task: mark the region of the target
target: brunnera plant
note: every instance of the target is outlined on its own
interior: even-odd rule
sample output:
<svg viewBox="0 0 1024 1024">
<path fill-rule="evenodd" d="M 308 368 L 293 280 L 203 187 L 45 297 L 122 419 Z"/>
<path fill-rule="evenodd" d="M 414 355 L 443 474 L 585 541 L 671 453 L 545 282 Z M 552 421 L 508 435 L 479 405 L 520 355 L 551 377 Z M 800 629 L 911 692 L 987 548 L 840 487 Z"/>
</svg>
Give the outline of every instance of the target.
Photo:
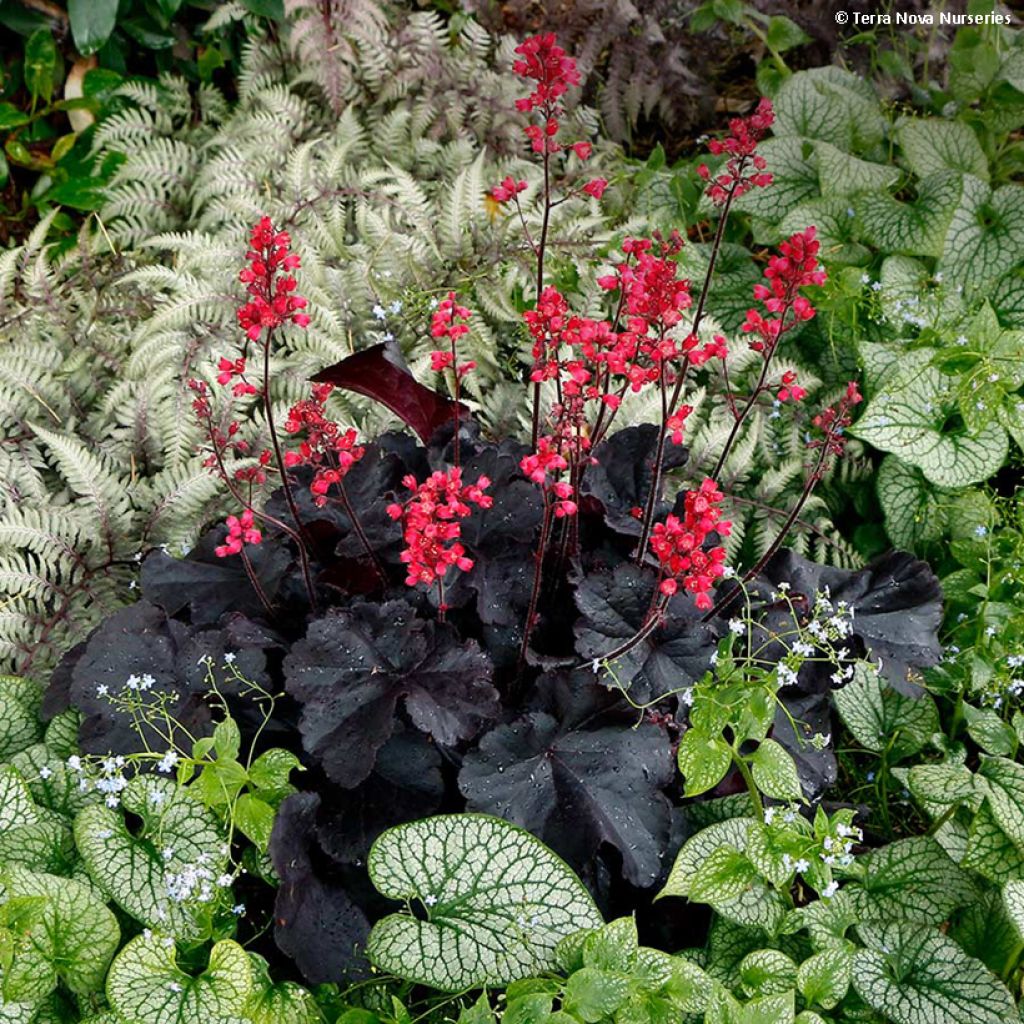
<svg viewBox="0 0 1024 1024">
<path fill-rule="evenodd" d="M 259 729 L 233 691 L 227 666 L 267 692 L 287 695 L 259 740 L 302 754 L 304 791 L 282 802 L 269 847 L 280 883 L 275 916 L 275 939 L 311 983 L 335 981 L 358 967 L 370 922 L 385 909 L 366 886 L 364 865 L 372 842 L 386 828 L 438 811 L 478 811 L 506 818 L 544 840 L 581 873 L 602 906 L 662 880 L 686 823 L 672 757 L 686 729 L 686 692 L 708 674 L 740 609 L 752 625 L 746 642 L 769 667 L 789 656 L 776 634 L 798 632 L 820 595 L 842 602 L 853 622 L 841 652 L 786 663 L 755 739 L 793 764 L 802 799 L 818 797 L 836 773 L 827 735 L 831 693 L 856 659 L 880 653 L 893 686 L 938 658 L 939 587 L 925 565 L 898 554 L 857 573 L 815 566 L 781 548 L 804 503 L 837 457 L 860 396 L 852 382 L 833 405 L 806 417 L 808 464 L 803 492 L 762 557 L 748 567 L 727 566 L 718 472 L 693 480 L 684 443 L 687 418 L 716 374 L 735 424 L 718 455 L 722 467 L 753 410 L 777 401 L 799 417 L 803 391 L 793 374 L 774 369 L 776 352 L 816 313 L 808 292 L 823 282 L 814 227 L 794 233 L 769 260 L 742 329 L 761 369 L 749 394 L 729 386 L 729 341 L 710 327 L 712 285 L 727 219 L 737 197 L 772 184 L 758 145 L 774 117 L 767 101 L 710 146 L 715 168 L 701 168 L 718 221 L 707 273 L 698 288 L 678 273 L 683 237 L 628 238 L 600 275 L 607 315 L 576 312 L 545 274 L 551 210 L 572 199 L 600 203 L 608 181 L 583 173 L 593 144 L 563 137 L 564 97 L 579 81 L 574 63 L 549 34 L 524 41 L 515 70 L 531 87 L 517 105 L 544 176 L 540 231 L 524 230 L 536 267 L 536 294 L 523 319 L 532 345 L 532 412 L 521 437 L 485 437 L 462 396 L 474 364 L 459 351 L 471 313 L 452 292 L 436 304 L 430 327 L 438 389 L 413 379 L 392 344 L 376 345 L 323 370 L 280 425 L 268 396 L 274 349 L 284 331 L 301 330 L 308 319 L 289 235 L 264 218 L 255 225 L 241 278 L 248 295 L 238 314 L 243 344 L 221 357 L 212 378 L 187 381 L 205 436 L 204 459 L 238 507 L 182 561 L 154 551 L 141 566 L 142 601 L 109 617 L 56 671 L 45 705 L 51 714 L 73 704 L 85 715 L 80 741 L 87 752 L 104 753 L 130 742 L 129 725 L 112 700 L 131 674 L 149 674 L 168 714 L 199 735 L 213 727 L 204 694 L 215 684 L 242 731 Z M 388 407 L 410 430 L 365 440 L 330 416 L 331 393 L 337 387 L 364 395 Z M 615 429 L 626 394 L 654 395 L 656 422 Z M 493 203 L 517 212 L 523 183 L 509 176 L 491 190 Z M 266 443 L 247 437 L 236 404 L 255 403 Z M 745 752 L 712 785 L 717 794 L 742 787 Z"/>
</svg>

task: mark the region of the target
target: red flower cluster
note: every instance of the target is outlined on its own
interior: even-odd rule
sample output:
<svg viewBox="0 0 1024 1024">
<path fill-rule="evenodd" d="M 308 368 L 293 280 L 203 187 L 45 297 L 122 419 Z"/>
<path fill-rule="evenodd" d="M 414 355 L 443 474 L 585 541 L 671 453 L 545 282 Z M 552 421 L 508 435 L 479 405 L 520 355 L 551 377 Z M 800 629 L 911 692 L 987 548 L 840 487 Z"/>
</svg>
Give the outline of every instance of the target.
<svg viewBox="0 0 1024 1024">
<path fill-rule="evenodd" d="M 811 285 L 822 285 L 828 277 L 816 259 L 821 245 L 816 238 L 816 228 L 811 226 L 780 244 L 780 255 L 772 256 L 764 273 L 769 285 L 758 284 L 754 288 L 754 298 L 763 301 L 766 311 L 774 316 L 766 317 L 756 309 L 749 309 L 740 330 L 755 336 L 749 348 L 764 354 L 767 359 L 773 353 L 781 335 L 798 323 L 812 319 L 817 311 L 807 298 L 799 294 L 801 288 Z"/>
<path fill-rule="evenodd" d="M 528 38 L 516 48 L 515 52 L 523 58 L 514 62 L 513 69 L 518 76 L 537 82 L 535 89 L 529 96 L 516 100 L 516 108 L 523 113 L 539 108 L 549 112 L 568 88 L 581 83 L 575 60 L 567 55 L 565 50 L 557 45 L 554 33 L 545 33 Z"/>
<path fill-rule="evenodd" d="M 783 374 L 781 379 L 782 383 L 777 395 L 779 401 L 784 402 L 791 400 L 797 402 L 803 399 L 807 394 L 806 389 L 796 384 L 797 376 L 796 372 L 792 371 L 788 371 Z"/>
<path fill-rule="evenodd" d="M 708 167 L 702 164 L 698 169 L 700 176 L 710 183 L 707 193 L 714 205 L 722 205 L 732 197 L 737 197 L 755 187 L 764 187 L 772 183 L 772 175 L 765 171 L 766 161 L 756 153 L 757 146 L 774 122 L 774 112 L 770 100 L 762 98 L 753 114 L 746 118 L 737 118 L 730 120 L 729 127 L 730 135 L 721 140 L 712 140 L 708 147 L 713 155 L 729 154 L 729 158 L 723 171 L 713 176 Z"/>
<path fill-rule="evenodd" d="M 333 389 L 332 383 L 313 384 L 310 398 L 296 403 L 290 410 L 283 427 L 290 435 L 306 430 L 306 437 L 300 444 L 297 451 L 286 452 L 283 458 L 286 466 L 310 465 L 317 468 L 310 489 L 317 506 L 324 506 L 331 486 L 340 483 L 351 469 L 365 454 L 364 447 L 357 444 L 358 436 L 354 428 L 345 430 L 325 415 L 325 404 Z"/>
<path fill-rule="evenodd" d="M 559 451 L 553 438 L 543 437 L 538 440 L 538 447 L 536 452 L 523 458 L 520 462 L 520 468 L 531 481 L 552 492 L 555 496 L 554 514 L 557 519 L 576 514 L 577 509 L 572 486 L 568 482 L 556 480 L 547 480 L 549 475 L 555 476 L 568 468 L 569 464 L 567 460 Z"/>
<path fill-rule="evenodd" d="M 222 356 L 218 363 L 218 370 L 217 383 L 223 386 L 229 384 L 234 378 L 238 378 L 232 389 L 233 396 L 240 397 L 257 394 L 257 387 L 245 379 L 246 365 L 246 359 L 242 357 L 232 360 Z"/>
<path fill-rule="evenodd" d="M 462 484 L 461 468 L 455 467 L 445 472 L 436 471 L 421 484 L 411 475 L 404 477 L 403 484 L 414 493 L 406 504 L 394 503 L 387 507 L 387 514 L 394 520 L 404 519 L 403 532 L 406 547 L 399 556 L 407 568 L 407 585 L 442 583 L 447 572 L 452 565 L 465 572 L 474 565 L 459 540 L 461 533 L 461 521 L 471 514 L 471 504 L 485 510 L 493 505 L 493 498 L 483 493 L 490 484 L 489 478 L 481 475 L 474 485 Z"/>
<path fill-rule="evenodd" d="M 430 353 L 432 370 L 440 372 L 455 365 L 457 340 L 469 332 L 468 321 L 472 312 L 467 308 L 457 304 L 455 292 L 449 292 L 446 298 L 439 303 L 432 317 L 431 336 L 436 339 L 448 338 L 450 342 L 450 351 L 435 350 Z M 457 374 L 460 379 L 476 367 L 476 363 L 470 361 L 457 366 Z"/>
<path fill-rule="evenodd" d="M 262 533 L 254 524 L 254 514 L 252 509 L 245 509 L 240 516 L 229 515 L 226 520 L 228 531 L 225 543 L 215 548 L 215 554 L 219 557 L 226 557 L 241 553 L 245 544 L 259 544 L 262 540 Z"/>
<path fill-rule="evenodd" d="M 272 330 L 288 320 L 303 328 L 309 323 L 309 316 L 301 311 L 308 305 L 304 298 L 295 294 L 296 280 L 289 272 L 300 265 L 299 255 L 290 252 L 290 235 L 275 230 L 269 217 L 263 217 L 251 231 L 250 241 L 251 247 L 246 256 L 249 265 L 240 272 L 239 279 L 246 284 L 250 300 L 237 311 L 238 322 L 250 340 L 258 340 L 264 330 Z"/>
<path fill-rule="evenodd" d="M 845 450 L 846 439 L 845 431 L 852 421 L 852 409 L 863 400 L 856 382 L 849 382 L 845 392 L 836 406 L 828 406 L 812 419 L 813 425 L 823 431 L 824 436 L 819 439 L 814 439 L 808 442 L 808 449 L 825 449 L 825 459 L 842 456 Z M 823 460 L 822 473 L 826 467 Z"/>
<path fill-rule="evenodd" d="M 731 523 L 720 519 L 719 505 L 724 495 L 713 480 L 705 479 L 698 490 L 686 492 L 683 519 L 670 514 L 664 523 L 655 524 L 649 543 L 659 562 L 662 575 L 659 591 L 669 597 L 677 592 L 680 584 L 687 590 L 696 595 L 696 606 L 703 611 L 712 608 L 710 593 L 715 580 L 724 575 L 725 547 L 718 546 L 705 551 L 704 545 L 709 534 L 714 531 L 721 536 L 729 536 Z"/>
<path fill-rule="evenodd" d="M 526 190 L 528 183 L 524 180 L 515 180 L 511 176 L 507 176 L 500 184 L 492 188 L 491 193 L 492 198 L 499 203 L 503 203 L 515 198 L 517 195 Z"/>
</svg>

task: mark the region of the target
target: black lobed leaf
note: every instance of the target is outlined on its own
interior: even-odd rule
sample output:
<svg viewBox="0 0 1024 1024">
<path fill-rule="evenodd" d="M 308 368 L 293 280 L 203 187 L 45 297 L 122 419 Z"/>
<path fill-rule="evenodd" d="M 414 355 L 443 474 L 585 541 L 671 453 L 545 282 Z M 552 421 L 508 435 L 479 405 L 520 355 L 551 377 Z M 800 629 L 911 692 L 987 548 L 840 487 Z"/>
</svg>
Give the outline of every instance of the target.
<svg viewBox="0 0 1024 1024">
<path fill-rule="evenodd" d="M 274 936 L 279 949 L 291 957 L 309 984 L 333 983 L 365 974 L 366 964 L 362 953 L 369 931 L 369 924 L 363 912 L 353 901 L 339 879 L 332 878 L 326 858 L 316 844 L 316 820 L 322 799 L 317 794 L 305 792 L 291 795 L 281 805 L 275 818 L 270 844 L 270 854 L 280 882 L 274 907 Z"/>
<path fill-rule="evenodd" d="M 378 605 L 360 601 L 347 609 L 335 611 L 311 623 L 305 638 L 294 645 L 284 664 L 287 691 L 303 703 L 300 729 L 305 749 L 320 760 L 330 779 L 349 789 L 369 777 L 379 751 L 395 731 L 400 700 L 413 724 L 440 744 L 450 746 L 474 736 L 484 724 L 498 716 L 498 693 L 491 684 L 492 664 L 474 640 L 462 641 L 450 625 L 418 617 L 409 602 L 397 600 Z"/>
<path fill-rule="evenodd" d="M 611 664 L 611 671 L 602 677 L 609 683 L 630 690 L 636 699 L 644 701 L 677 691 L 701 678 L 708 669 L 720 634 L 720 625 L 717 621 L 705 622 L 691 595 L 680 593 L 670 599 L 665 620 L 656 630 Z M 579 579 L 575 589 L 575 601 L 580 614 L 575 626 L 576 650 L 582 660 L 599 660 L 639 633 L 645 623 L 657 582 L 653 569 L 621 563 L 609 572 L 592 572 Z"/>
<path fill-rule="evenodd" d="M 424 734 L 399 726 L 397 731 L 380 750 L 371 775 L 355 789 L 321 788 L 325 800 L 318 815 L 317 830 L 320 846 L 339 863 L 364 864 L 372 842 L 385 830 L 396 825 L 429 816 L 439 809 L 444 793 L 440 753 Z"/>
<path fill-rule="evenodd" d="M 806 798 L 813 801 L 820 799 L 823 792 L 837 780 L 837 763 L 831 740 L 831 702 L 827 694 L 802 694 L 784 689 L 779 693 L 783 704 L 776 713 L 772 735 L 793 757 L 802 789 Z M 814 736 L 823 737 L 819 746 L 812 742 Z"/>
<path fill-rule="evenodd" d="M 639 535 L 640 523 L 632 513 L 633 508 L 644 508 L 648 499 L 660 428 L 651 423 L 627 427 L 609 436 L 596 447 L 592 453 L 597 463 L 588 468 L 581 485 L 581 496 L 597 504 L 608 526 L 624 534 Z M 687 461 L 689 453 L 685 447 L 672 444 L 669 438 L 663 451 L 662 466 L 664 471 L 682 467 Z M 661 502 L 660 512 L 669 511 L 670 502 Z"/>
<path fill-rule="evenodd" d="M 141 574 L 141 591 L 146 600 L 160 606 L 170 615 L 175 615 L 187 606 L 193 625 L 214 624 L 228 611 L 251 615 L 265 615 L 263 607 L 246 573 L 241 559 L 236 556 L 221 558 L 213 550 L 224 541 L 224 527 L 217 527 L 202 536 L 194 549 L 184 558 L 176 558 L 163 551 L 153 551 L 143 562 Z M 259 545 L 247 547 L 247 555 L 255 573 L 268 597 L 273 601 L 280 591 L 293 557 L 282 537 L 271 534 Z"/>
<path fill-rule="evenodd" d="M 145 687 L 134 691 L 142 703 L 156 705 L 162 694 L 172 697 L 168 710 L 175 721 L 195 737 L 208 731 L 213 719 L 203 697 L 214 686 L 228 698 L 238 690 L 236 671 L 248 680 L 269 686 L 265 649 L 278 643 L 273 635 L 244 619 L 233 619 L 225 629 L 190 627 L 167 616 L 164 610 L 144 600 L 112 613 L 76 651 L 75 659 L 62 662 L 52 681 L 51 711 L 63 704 L 77 708 L 84 716 L 80 739 L 85 753 L 128 753 L 140 750 L 143 736 L 153 749 L 163 749 L 168 743 L 151 726 L 137 725 L 131 713 L 116 708 L 112 701 L 145 679 Z"/>
<path fill-rule="evenodd" d="M 927 564 L 904 552 L 889 551 L 861 570 L 845 570 L 810 562 L 787 548 L 776 554 L 765 568 L 764 577 L 774 585 L 788 581 L 791 595 L 803 595 L 812 606 L 817 592 L 828 590 L 832 602 L 846 601 L 854 611 L 853 632 L 863 645 L 866 653 L 879 661 L 882 673 L 897 690 L 913 696 L 921 692 L 914 680 L 914 671 L 937 664 L 942 657 L 938 634 L 942 616 L 942 591 L 938 580 Z"/>
<path fill-rule="evenodd" d="M 582 870 L 605 843 L 621 854 L 623 875 L 636 886 L 650 886 L 659 877 L 671 830 L 671 805 L 661 789 L 674 779 L 671 746 L 665 729 L 646 722 L 634 728 L 622 725 L 592 729 L 564 729 L 553 715 L 538 710 L 492 730 L 481 739 L 477 749 L 465 755 L 458 786 L 467 799 L 467 809 L 501 816 L 529 830 Z"/>
<path fill-rule="evenodd" d="M 186 654 L 191 639 L 187 625 L 168 618 L 162 609 L 143 601 L 118 610 L 106 619 L 91 635 L 70 671 L 69 700 L 84 715 L 79 739 L 83 750 L 91 754 L 126 753 L 140 749 L 142 740 L 130 714 L 115 708 L 110 699 L 125 694 L 130 680 L 146 679 L 148 689 L 139 692 L 143 703 L 156 704 L 161 693 L 172 697 L 168 710 L 178 723 L 194 735 L 200 735 L 210 727 L 210 712 L 191 688 L 187 677 Z M 167 744 L 150 727 L 140 726 L 146 739 L 154 749 L 163 749 Z"/>
</svg>

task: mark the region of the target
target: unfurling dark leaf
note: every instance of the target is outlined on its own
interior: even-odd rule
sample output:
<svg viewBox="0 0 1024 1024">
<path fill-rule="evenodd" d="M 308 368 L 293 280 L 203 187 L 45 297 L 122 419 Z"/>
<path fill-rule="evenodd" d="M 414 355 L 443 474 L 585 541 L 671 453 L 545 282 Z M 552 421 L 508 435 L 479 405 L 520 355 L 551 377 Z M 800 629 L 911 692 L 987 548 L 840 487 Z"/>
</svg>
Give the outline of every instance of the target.
<svg viewBox="0 0 1024 1024">
<path fill-rule="evenodd" d="M 287 692 L 304 703 L 300 726 L 305 749 L 321 760 L 328 775 L 343 787 L 355 787 L 371 774 L 378 752 L 395 731 L 399 700 L 415 727 L 443 745 L 452 745 L 472 737 L 499 712 L 498 693 L 491 684 L 492 663 L 475 642 L 461 640 L 451 626 L 418 617 L 411 604 L 400 600 L 377 605 L 361 602 L 312 622 L 304 640 L 297 642 L 284 662 Z"/>
<path fill-rule="evenodd" d="M 454 419 L 454 402 L 419 383 L 408 370 L 396 344 L 383 343 L 354 354 L 319 372 L 311 379 L 315 382 L 329 383 L 370 398 L 383 405 L 395 414 L 426 443 L 441 425 Z M 470 416 L 469 410 L 463 407 L 460 415 Z"/>
</svg>

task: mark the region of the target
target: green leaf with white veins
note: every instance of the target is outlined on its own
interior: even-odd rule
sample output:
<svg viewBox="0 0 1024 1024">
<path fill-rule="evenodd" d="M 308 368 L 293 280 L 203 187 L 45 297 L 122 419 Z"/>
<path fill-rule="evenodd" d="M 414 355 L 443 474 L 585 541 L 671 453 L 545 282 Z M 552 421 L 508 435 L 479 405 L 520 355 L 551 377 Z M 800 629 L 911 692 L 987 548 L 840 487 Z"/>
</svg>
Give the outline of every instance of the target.
<svg viewBox="0 0 1024 1024">
<path fill-rule="evenodd" d="M 90 887 L 76 880 L 10 867 L 0 875 L 8 899 L 22 897 L 38 897 L 44 900 L 37 918 L 26 933 L 17 940 L 13 964 L 4 974 L 4 994 L 22 1000 L 44 997 L 60 981 L 76 994 L 85 995 L 101 990 L 108 966 L 120 942 L 120 930 L 113 914 Z"/>
<path fill-rule="evenodd" d="M 992 814 L 999 826 L 1018 847 L 1024 848 L 1024 766 L 1001 757 L 982 757 L 978 778 L 987 781 L 988 799 Z"/>
<path fill-rule="evenodd" d="M 853 679 L 843 688 L 833 693 L 833 700 L 842 719 L 856 740 L 867 750 L 879 753 L 888 745 L 890 762 L 898 761 L 921 750 L 939 727 L 939 716 L 934 700 L 927 694 L 915 699 L 904 696 L 889 687 L 872 665 L 861 662 L 856 665 Z"/>
<path fill-rule="evenodd" d="M 818 158 L 818 172 L 821 192 L 824 197 L 848 197 L 859 192 L 874 191 L 886 191 L 899 180 L 900 170 L 890 164 L 879 164 L 857 158 L 826 142 L 818 141 L 815 147 Z"/>
<path fill-rule="evenodd" d="M 758 788 L 767 796 L 780 800 L 801 799 L 802 792 L 795 763 L 786 750 L 776 740 L 766 739 L 758 747 L 751 759 L 753 779 Z"/>
<path fill-rule="evenodd" d="M 881 463 L 875 481 L 876 493 L 884 514 L 886 532 L 895 547 L 914 551 L 920 544 L 940 539 L 946 532 L 946 513 L 943 494 L 926 481 L 919 469 L 904 462 L 894 455 L 887 455 Z"/>
<path fill-rule="evenodd" d="M 830 143 L 844 150 L 863 149 L 882 139 L 885 131 L 885 122 L 880 111 L 878 101 L 870 85 L 852 74 L 834 66 L 827 66 L 797 73 L 785 81 L 773 100 L 776 118 L 775 132 L 777 136 L 795 135 Z"/>
<path fill-rule="evenodd" d="M 685 796 L 690 797 L 703 793 L 717 785 L 728 771 L 732 758 L 731 749 L 720 736 L 707 734 L 704 730 L 692 726 L 683 736 L 680 742 L 677 756 L 679 768 L 685 783 Z"/>
<path fill-rule="evenodd" d="M 1024 255 L 1024 188 L 1018 185 L 1005 185 L 993 191 L 986 183 L 972 176 L 964 176 L 962 195 L 952 214 L 938 268 L 951 280 L 969 290 L 989 285 L 1014 267 Z"/>
<path fill-rule="evenodd" d="M 1005 429 L 993 422 L 976 435 L 947 427 L 946 421 L 950 411 L 951 379 L 929 364 L 934 354 L 931 350 L 921 349 L 906 354 L 897 373 L 869 402 L 862 416 L 850 431 L 880 450 L 894 453 L 904 461 L 918 467 L 930 482 L 940 487 L 962 487 L 988 478 L 1001 467 L 1006 458 L 1008 443 Z"/>
<path fill-rule="evenodd" d="M 1024 854 L 1021 850 L 1000 827 L 993 813 L 990 801 L 986 798 L 975 814 L 970 826 L 965 851 L 960 862 L 962 867 L 971 869 L 998 884 L 1024 876 Z"/>
<path fill-rule="evenodd" d="M 954 172 L 942 172 L 921 180 L 918 184 L 917 197 L 913 202 L 901 202 L 882 192 L 864 192 L 855 197 L 854 204 L 861 227 L 863 239 L 880 250 L 892 253 L 938 257 L 942 254 L 951 219 L 962 192 L 962 176 Z"/>
<path fill-rule="evenodd" d="M 444 991 L 487 985 L 501 985 L 554 967 L 556 945 L 565 935 L 603 923 L 591 896 L 570 868 L 541 842 L 527 832 L 503 820 L 475 814 L 441 815 L 390 829 L 376 840 L 366 861 L 371 880 L 382 895 L 396 900 L 420 902 L 425 920 L 406 914 L 393 914 L 376 923 L 367 942 L 367 957 L 380 969 Z"/>
<path fill-rule="evenodd" d="M 90 876 L 99 888 L 141 923 L 183 939 L 203 937 L 202 910 L 195 904 L 170 898 L 168 883 L 185 872 L 202 871 L 212 885 L 224 870 L 226 852 L 219 822 L 212 812 L 168 779 L 140 775 L 130 781 L 122 794 L 123 809 L 141 818 L 144 826 L 137 835 L 128 830 L 123 811 L 101 804 L 84 807 L 74 823 L 75 840 Z"/>
<path fill-rule="evenodd" d="M 323 1019 L 311 994 L 300 985 L 290 982 L 273 983 L 268 972 L 266 961 L 254 954 L 250 954 L 250 961 L 253 971 L 253 989 L 245 1005 L 243 1016 L 247 1024 L 321 1024 Z"/>
<path fill-rule="evenodd" d="M 857 859 L 860 877 L 845 886 L 844 891 L 851 900 L 861 920 L 906 919 L 937 925 L 948 919 L 953 911 L 972 902 L 977 894 L 971 878 L 956 865 L 933 838 L 920 836 L 894 842 Z"/>
<path fill-rule="evenodd" d="M 717 847 L 728 846 L 740 852 L 745 852 L 748 832 L 751 826 L 758 823 L 756 818 L 739 817 L 724 820 L 711 825 L 687 839 L 679 853 L 664 887 L 657 897 L 674 896 L 688 897 L 693 876 L 699 866 Z"/>
<path fill-rule="evenodd" d="M 780 235 L 788 236 L 803 230 L 811 223 L 817 227 L 817 238 L 821 245 L 821 258 L 831 264 L 847 264 L 858 265 L 869 262 L 871 251 L 856 241 L 853 235 L 854 221 L 853 210 L 848 201 L 842 198 L 819 198 L 804 202 L 789 212 L 778 225 Z"/>
<path fill-rule="evenodd" d="M 911 118 L 903 118 L 896 126 L 896 136 L 904 157 L 915 174 L 922 178 L 939 171 L 951 170 L 972 175 L 987 182 L 989 175 L 988 161 L 977 137 L 968 125 L 960 121 L 948 121 L 935 118 Z"/>
<path fill-rule="evenodd" d="M 776 225 L 791 210 L 801 203 L 819 195 L 818 172 L 815 163 L 813 142 L 794 136 L 769 138 L 759 145 L 758 152 L 767 162 L 767 169 L 773 176 L 771 188 L 753 189 L 745 193 L 734 202 L 734 208 Z"/>
<path fill-rule="evenodd" d="M 227 940 L 216 943 L 211 950 L 207 968 L 197 976 L 189 975 L 178 966 L 174 941 L 155 934 L 138 936 L 123 948 L 111 966 L 106 985 L 107 999 L 124 1021 L 170 1024 L 227 1024 L 240 1019 L 252 989 L 252 970 L 248 955 L 237 943 Z"/>
<path fill-rule="evenodd" d="M 859 925 L 857 930 L 866 947 L 854 955 L 852 974 L 853 986 L 867 1004 L 893 1024 L 1007 1024 L 1018 1019 L 1015 1002 L 1001 981 L 979 961 L 969 956 L 951 939 L 931 928 L 902 923 Z"/>
<path fill-rule="evenodd" d="M 35 743 L 42 732 L 38 714 L 43 692 L 37 684 L 29 680 L 10 676 L 0 676 L 0 761 L 4 761 Z"/>
<path fill-rule="evenodd" d="M 849 987 L 852 964 L 852 954 L 850 950 L 838 946 L 818 953 L 803 962 L 798 969 L 797 978 L 797 986 L 807 1002 L 827 1010 L 832 1009 L 844 998 Z"/>
<path fill-rule="evenodd" d="M 1004 907 L 1009 918 L 1016 930 L 1020 941 L 1024 942 L 1024 880 L 1017 879 L 1007 882 L 1003 888 L 1002 895 Z"/>
</svg>

